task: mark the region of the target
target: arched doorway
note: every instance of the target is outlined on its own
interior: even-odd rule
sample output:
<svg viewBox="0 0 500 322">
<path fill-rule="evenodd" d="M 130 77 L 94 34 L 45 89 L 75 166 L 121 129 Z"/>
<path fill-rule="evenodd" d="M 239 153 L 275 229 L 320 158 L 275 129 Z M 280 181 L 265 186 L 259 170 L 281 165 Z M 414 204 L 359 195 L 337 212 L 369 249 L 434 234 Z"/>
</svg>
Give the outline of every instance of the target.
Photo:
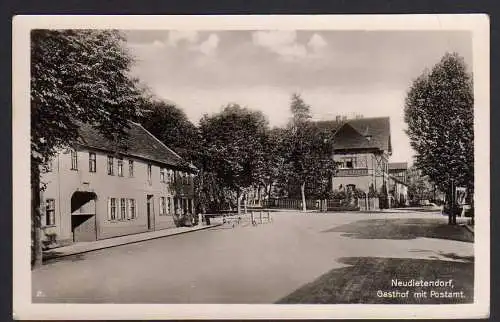
<svg viewBox="0 0 500 322">
<path fill-rule="evenodd" d="M 96 203 L 97 196 L 94 192 L 80 191 L 73 192 L 71 199 L 71 228 L 74 242 L 93 241 L 97 240 L 96 217 Z"/>
</svg>

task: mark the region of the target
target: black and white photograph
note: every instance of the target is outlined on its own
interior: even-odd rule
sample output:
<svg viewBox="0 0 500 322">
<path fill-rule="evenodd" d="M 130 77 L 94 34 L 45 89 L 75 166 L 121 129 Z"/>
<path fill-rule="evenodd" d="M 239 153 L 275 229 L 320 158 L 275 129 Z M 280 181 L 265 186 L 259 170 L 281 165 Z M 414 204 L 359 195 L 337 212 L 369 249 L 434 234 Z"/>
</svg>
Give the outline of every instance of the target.
<svg viewBox="0 0 500 322">
<path fill-rule="evenodd" d="M 14 168 L 14 313 L 17 318 L 55 319 L 156 318 L 460 318 L 489 316 L 489 22 L 485 15 L 299 16 L 239 16 L 17 16 L 13 21 L 14 74 L 13 112 Z"/>
</svg>

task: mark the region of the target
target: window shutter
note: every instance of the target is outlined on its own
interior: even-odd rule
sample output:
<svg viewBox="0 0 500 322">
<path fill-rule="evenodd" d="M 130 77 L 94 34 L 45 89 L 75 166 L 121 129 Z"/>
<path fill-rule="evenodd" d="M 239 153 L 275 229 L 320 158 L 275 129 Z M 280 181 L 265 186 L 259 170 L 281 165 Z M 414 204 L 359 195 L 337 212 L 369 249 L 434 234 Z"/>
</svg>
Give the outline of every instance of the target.
<svg viewBox="0 0 500 322">
<path fill-rule="evenodd" d="M 107 199 L 108 209 L 107 216 L 108 220 L 111 220 L 111 198 L 109 198 Z"/>
<path fill-rule="evenodd" d="M 127 203 L 126 209 L 126 213 L 127 219 L 131 219 L 131 201 L 130 199 L 126 199 Z"/>
<path fill-rule="evenodd" d="M 122 204 L 123 198 L 117 198 L 117 219 L 121 221 L 121 220 L 125 219 L 122 216 Z"/>
</svg>

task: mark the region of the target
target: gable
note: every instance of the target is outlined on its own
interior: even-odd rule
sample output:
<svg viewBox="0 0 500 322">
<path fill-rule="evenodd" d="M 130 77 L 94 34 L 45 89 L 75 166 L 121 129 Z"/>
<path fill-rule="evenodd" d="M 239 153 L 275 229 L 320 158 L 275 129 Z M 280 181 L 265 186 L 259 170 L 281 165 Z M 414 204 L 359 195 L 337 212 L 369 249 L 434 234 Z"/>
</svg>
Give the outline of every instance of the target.
<svg viewBox="0 0 500 322">
<path fill-rule="evenodd" d="M 363 118 L 348 120 L 346 122 L 337 132 L 335 136 L 335 149 L 343 150 L 356 149 L 375 149 L 391 153 L 392 149 L 390 137 L 390 122 L 389 117 L 381 117 L 379 118 Z"/>
</svg>

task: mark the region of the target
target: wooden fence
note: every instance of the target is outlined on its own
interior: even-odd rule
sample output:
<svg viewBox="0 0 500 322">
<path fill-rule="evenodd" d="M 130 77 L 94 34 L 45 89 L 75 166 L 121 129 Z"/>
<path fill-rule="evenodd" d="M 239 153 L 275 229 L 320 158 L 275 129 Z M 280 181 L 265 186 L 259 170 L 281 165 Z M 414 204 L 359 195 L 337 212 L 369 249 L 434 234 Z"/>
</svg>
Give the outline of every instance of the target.
<svg viewBox="0 0 500 322">
<path fill-rule="evenodd" d="M 358 201 L 358 205 L 359 209 L 363 211 L 374 210 L 378 210 L 380 209 L 379 198 L 359 198 Z"/>
<path fill-rule="evenodd" d="M 268 208 L 289 209 L 295 209 L 302 210 L 302 200 L 296 199 L 271 199 L 269 200 L 265 200 L 263 203 L 264 208 Z M 319 200 L 306 200 L 306 208 L 309 210 L 319 210 L 320 206 Z"/>
<path fill-rule="evenodd" d="M 307 210 L 330 211 L 336 211 L 375 210 L 379 210 L 379 198 L 359 198 L 350 200 L 344 199 L 313 200 L 306 200 L 306 206 Z M 287 209 L 291 209 L 302 210 L 302 200 L 296 199 L 272 199 L 270 200 L 266 200 L 263 204 L 264 208 Z"/>
</svg>

